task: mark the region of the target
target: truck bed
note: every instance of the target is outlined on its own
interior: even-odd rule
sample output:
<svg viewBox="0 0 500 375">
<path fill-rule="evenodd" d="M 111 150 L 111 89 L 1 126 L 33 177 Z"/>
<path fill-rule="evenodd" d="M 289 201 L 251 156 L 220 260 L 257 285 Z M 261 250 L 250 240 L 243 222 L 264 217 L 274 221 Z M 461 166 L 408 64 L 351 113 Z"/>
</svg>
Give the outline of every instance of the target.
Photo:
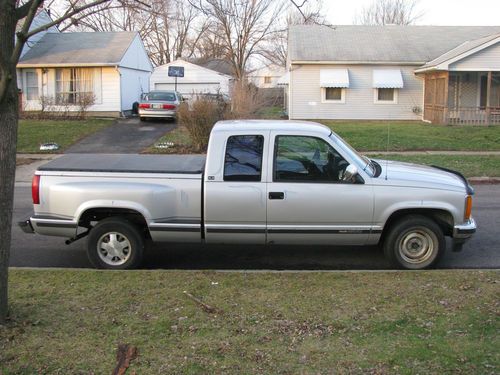
<svg viewBox="0 0 500 375">
<path fill-rule="evenodd" d="M 67 154 L 38 168 L 39 171 L 56 171 L 79 172 L 110 172 L 133 173 L 158 173 L 181 174 L 200 174 L 203 172 L 206 159 L 206 155 L 148 155 L 126 154 Z"/>
</svg>

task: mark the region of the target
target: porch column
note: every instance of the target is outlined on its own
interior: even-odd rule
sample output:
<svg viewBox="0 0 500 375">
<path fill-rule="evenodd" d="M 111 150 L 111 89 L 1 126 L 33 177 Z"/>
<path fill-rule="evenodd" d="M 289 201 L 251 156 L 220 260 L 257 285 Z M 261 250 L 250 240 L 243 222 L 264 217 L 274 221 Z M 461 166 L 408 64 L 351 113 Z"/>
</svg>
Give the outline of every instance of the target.
<svg viewBox="0 0 500 375">
<path fill-rule="evenodd" d="M 487 84 L 486 103 L 486 119 L 487 125 L 490 125 L 491 121 L 491 93 L 492 75 L 492 71 L 489 71 L 487 77 Z"/>
</svg>

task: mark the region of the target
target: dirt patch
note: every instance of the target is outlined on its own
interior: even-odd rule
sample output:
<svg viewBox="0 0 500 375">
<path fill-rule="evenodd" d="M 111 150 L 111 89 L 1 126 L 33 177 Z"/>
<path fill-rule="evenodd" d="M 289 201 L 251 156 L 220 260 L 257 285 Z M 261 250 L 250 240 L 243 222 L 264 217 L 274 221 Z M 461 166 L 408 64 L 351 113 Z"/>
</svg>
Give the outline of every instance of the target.
<svg viewBox="0 0 500 375">
<path fill-rule="evenodd" d="M 16 161 L 16 166 L 28 165 L 41 160 L 43 159 L 31 158 L 17 158 Z"/>
</svg>

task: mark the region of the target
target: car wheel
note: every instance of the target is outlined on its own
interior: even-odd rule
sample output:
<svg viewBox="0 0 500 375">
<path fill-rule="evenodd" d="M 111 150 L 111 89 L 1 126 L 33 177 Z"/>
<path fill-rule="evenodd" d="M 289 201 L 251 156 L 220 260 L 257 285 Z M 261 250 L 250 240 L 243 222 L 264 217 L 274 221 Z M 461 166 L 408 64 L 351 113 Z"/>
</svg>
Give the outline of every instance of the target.
<svg viewBox="0 0 500 375">
<path fill-rule="evenodd" d="M 146 118 L 144 117 L 139 117 L 139 119 L 141 122 L 145 122 L 146 120 Z"/>
<path fill-rule="evenodd" d="M 144 239 L 140 232 L 135 226 L 125 219 L 115 217 L 101 220 L 96 226 L 92 228 L 88 236 L 87 250 L 87 254 L 90 261 L 96 268 L 113 269 L 131 269 L 136 268 L 141 264 L 144 247 Z"/>
<path fill-rule="evenodd" d="M 386 257 L 392 265 L 398 268 L 416 270 L 430 268 L 436 265 L 444 253 L 446 244 L 443 232 L 437 223 L 427 217 L 419 215 L 411 215 L 403 218 L 392 226 L 389 230 L 384 242 L 384 253 Z"/>
</svg>

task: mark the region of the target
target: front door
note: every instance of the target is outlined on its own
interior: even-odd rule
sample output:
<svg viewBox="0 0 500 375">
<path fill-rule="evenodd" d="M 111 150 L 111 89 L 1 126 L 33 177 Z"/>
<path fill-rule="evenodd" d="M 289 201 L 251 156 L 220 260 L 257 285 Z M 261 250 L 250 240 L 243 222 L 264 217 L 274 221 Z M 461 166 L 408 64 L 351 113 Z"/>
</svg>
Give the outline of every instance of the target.
<svg viewBox="0 0 500 375">
<path fill-rule="evenodd" d="M 286 135 L 272 132 L 270 144 L 274 144 L 274 152 L 268 154 L 273 161 L 267 168 L 272 169 L 268 175 L 267 242 L 278 244 L 320 244 L 343 245 L 363 245 L 367 240 L 371 229 L 373 213 L 373 190 L 371 185 L 360 179 L 353 182 L 346 182 L 342 180 L 345 169 L 350 163 L 324 139 L 315 137 L 295 135 Z"/>
</svg>

